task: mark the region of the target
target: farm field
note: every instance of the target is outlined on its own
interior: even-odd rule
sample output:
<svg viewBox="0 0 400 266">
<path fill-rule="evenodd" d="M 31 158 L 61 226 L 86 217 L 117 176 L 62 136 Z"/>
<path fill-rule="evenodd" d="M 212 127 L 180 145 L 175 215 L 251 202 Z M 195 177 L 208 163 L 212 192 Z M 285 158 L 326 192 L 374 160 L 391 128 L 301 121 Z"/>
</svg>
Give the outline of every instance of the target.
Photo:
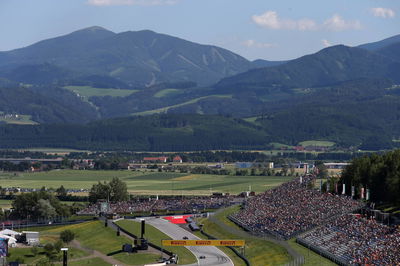
<svg viewBox="0 0 400 266">
<path fill-rule="evenodd" d="M 120 97 L 124 97 L 132 94 L 138 91 L 136 90 L 125 90 L 121 89 L 105 88 L 96 88 L 88 86 L 66 86 L 65 88 L 83 97 L 88 98 L 92 97 L 93 96 L 97 96 L 101 97 L 103 96 Z"/>
<path fill-rule="evenodd" d="M 0 199 L 0 209 L 7 209 L 11 208 L 11 206 L 12 200 L 8 200 Z"/>
<path fill-rule="evenodd" d="M 304 146 L 316 146 L 327 147 L 331 147 L 335 145 L 335 143 L 330 141 L 320 141 L 314 140 L 310 140 L 308 141 L 304 141 L 299 143 L 299 145 Z"/>
<path fill-rule="evenodd" d="M 292 177 L 260 176 L 241 176 L 219 175 L 186 174 L 178 173 L 140 172 L 135 172 L 126 170 L 116 171 L 74 170 L 54 170 L 56 171 L 32 173 L 22 173 L 15 175 L 12 173 L 4 173 L 0 174 L 0 186 L 7 187 L 40 188 L 44 186 L 48 188 L 57 188 L 62 185 L 68 189 L 90 189 L 93 184 L 99 181 L 110 181 L 112 178 L 117 177 L 126 182 L 130 193 L 145 195 L 208 195 L 214 192 L 226 192 L 235 194 L 248 190 L 250 185 L 253 191 L 257 192 L 261 192 L 279 185 L 290 180 Z"/>
</svg>

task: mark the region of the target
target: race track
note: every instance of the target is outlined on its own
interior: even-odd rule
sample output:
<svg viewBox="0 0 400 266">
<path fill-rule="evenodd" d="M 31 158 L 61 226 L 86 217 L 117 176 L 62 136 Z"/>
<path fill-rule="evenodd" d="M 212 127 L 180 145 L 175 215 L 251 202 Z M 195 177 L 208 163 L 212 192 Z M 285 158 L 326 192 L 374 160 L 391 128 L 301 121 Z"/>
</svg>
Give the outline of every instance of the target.
<svg viewBox="0 0 400 266">
<path fill-rule="evenodd" d="M 232 266 L 234 265 L 230 258 L 218 248 L 211 246 L 189 246 L 187 247 L 196 257 L 199 263 L 190 265 L 207 265 L 211 266 L 213 265 Z M 146 222 L 147 223 L 155 227 L 169 236 L 173 239 L 183 239 L 184 236 L 188 237 L 188 239 L 200 239 L 188 231 L 182 228 L 177 225 L 160 218 L 145 218 Z M 199 259 L 200 256 L 205 256 L 205 259 Z"/>
</svg>

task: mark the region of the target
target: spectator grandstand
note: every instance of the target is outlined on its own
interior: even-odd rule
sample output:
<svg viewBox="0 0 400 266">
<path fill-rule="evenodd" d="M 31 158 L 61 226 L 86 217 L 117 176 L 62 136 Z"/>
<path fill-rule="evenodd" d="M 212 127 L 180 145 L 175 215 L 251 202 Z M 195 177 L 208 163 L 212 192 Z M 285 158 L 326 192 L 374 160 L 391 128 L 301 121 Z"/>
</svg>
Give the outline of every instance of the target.
<svg viewBox="0 0 400 266">
<path fill-rule="evenodd" d="M 346 196 L 342 196 L 325 193 L 307 188 L 314 179 L 314 176 L 306 176 L 295 179 L 276 188 L 267 191 L 247 200 L 240 211 L 231 216 L 232 220 L 248 230 L 258 234 L 268 234 L 273 235 L 281 239 L 288 239 L 322 224 L 329 219 L 354 211 L 362 207 L 361 203 Z"/>
<path fill-rule="evenodd" d="M 319 252 L 328 257 L 335 258 L 334 260 L 340 264 L 345 265 L 400 265 L 400 232 L 399 228 L 392 227 L 378 223 L 374 220 L 364 218 L 356 215 L 348 214 L 337 218 L 326 224 L 298 237 L 298 242 Z"/>
<path fill-rule="evenodd" d="M 109 205 L 108 213 L 117 213 L 122 214 L 138 212 L 146 212 L 169 211 L 177 211 L 194 212 L 209 209 L 217 209 L 222 207 L 226 207 L 238 202 L 238 198 L 230 196 L 228 197 L 209 197 L 205 196 L 203 197 L 177 197 L 160 199 L 152 198 L 148 199 L 142 198 L 138 198 L 130 201 L 110 202 Z M 80 211 L 78 214 L 83 215 L 83 214 L 96 215 L 100 214 L 101 210 L 101 203 L 90 204 L 87 208 Z"/>
</svg>

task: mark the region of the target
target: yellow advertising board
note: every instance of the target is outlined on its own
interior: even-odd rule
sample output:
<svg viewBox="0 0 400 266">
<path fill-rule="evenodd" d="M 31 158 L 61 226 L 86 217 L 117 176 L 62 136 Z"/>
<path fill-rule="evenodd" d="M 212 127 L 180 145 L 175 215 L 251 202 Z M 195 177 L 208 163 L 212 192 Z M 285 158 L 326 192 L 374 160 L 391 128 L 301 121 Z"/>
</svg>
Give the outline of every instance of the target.
<svg viewBox="0 0 400 266">
<path fill-rule="evenodd" d="M 243 240 L 162 240 L 162 245 L 165 246 L 243 246 L 245 245 L 245 241 Z"/>
</svg>

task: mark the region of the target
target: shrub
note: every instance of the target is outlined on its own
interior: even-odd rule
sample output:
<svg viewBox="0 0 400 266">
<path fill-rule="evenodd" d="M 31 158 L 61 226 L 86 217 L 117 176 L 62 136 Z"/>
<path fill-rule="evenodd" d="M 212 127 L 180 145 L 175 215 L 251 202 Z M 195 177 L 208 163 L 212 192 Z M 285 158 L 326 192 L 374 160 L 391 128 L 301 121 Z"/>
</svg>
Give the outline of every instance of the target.
<svg viewBox="0 0 400 266">
<path fill-rule="evenodd" d="M 72 231 L 67 229 L 67 230 L 62 231 L 60 234 L 60 238 L 64 243 L 68 243 L 72 241 L 75 237 L 75 235 Z"/>
</svg>

